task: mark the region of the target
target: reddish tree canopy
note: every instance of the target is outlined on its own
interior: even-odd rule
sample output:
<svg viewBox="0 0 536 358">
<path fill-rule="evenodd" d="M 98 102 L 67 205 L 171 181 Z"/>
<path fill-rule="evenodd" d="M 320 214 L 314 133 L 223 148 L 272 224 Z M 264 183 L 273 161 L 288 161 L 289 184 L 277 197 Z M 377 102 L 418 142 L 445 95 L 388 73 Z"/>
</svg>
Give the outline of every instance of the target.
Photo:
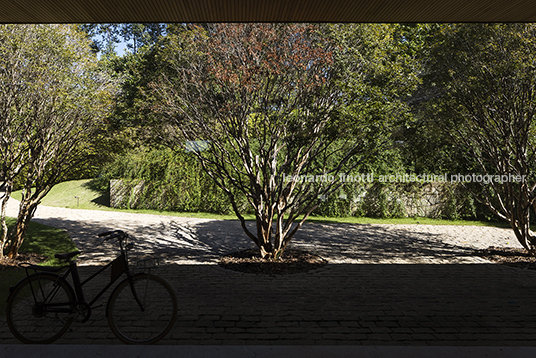
<svg viewBox="0 0 536 358">
<path fill-rule="evenodd" d="M 344 131 L 338 124 L 339 111 L 344 95 L 334 78 L 345 75 L 336 64 L 336 47 L 323 26 L 306 24 L 212 24 L 201 27 L 179 27 L 168 39 L 166 60 L 170 63 L 168 74 L 155 87 L 162 100 L 159 109 L 164 115 L 164 135 L 175 145 L 186 140 L 205 140 L 208 144 L 207 150 L 194 152 L 206 171 L 227 194 L 245 232 L 259 248 L 262 256 L 279 257 L 293 236 L 320 202 L 319 196 L 332 192 L 340 185 L 338 174 L 350 170 L 359 156 L 352 156 L 364 148 L 364 140 L 360 137 Z M 254 211 L 256 219 L 256 232 L 249 230 L 242 215 L 245 210 Z M 241 207 L 239 197 L 245 197 L 247 208 Z M 288 180 L 288 178 L 313 178 L 313 180 Z"/>
</svg>

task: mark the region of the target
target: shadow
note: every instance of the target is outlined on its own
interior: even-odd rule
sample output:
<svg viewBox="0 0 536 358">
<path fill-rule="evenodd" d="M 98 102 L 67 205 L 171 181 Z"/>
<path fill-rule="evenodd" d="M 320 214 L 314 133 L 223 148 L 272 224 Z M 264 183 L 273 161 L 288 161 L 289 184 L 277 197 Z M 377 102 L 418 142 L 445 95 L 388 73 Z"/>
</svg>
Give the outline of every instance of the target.
<svg viewBox="0 0 536 358">
<path fill-rule="evenodd" d="M 205 224 L 191 224 L 189 219 L 164 217 L 164 219 L 151 225 L 141 222 L 129 222 L 128 227 L 116 221 L 99 222 L 94 220 L 71 220 L 63 218 L 34 218 L 36 222 L 66 230 L 82 253 L 80 257 L 82 264 L 97 264 L 105 262 L 107 257 L 114 255 L 117 251 L 117 244 L 113 242 L 103 242 L 96 236 L 102 232 L 115 229 L 123 229 L 134 237 L 135 249 L 131 255 L 135 259 L 149 256 L 158 258 L 163 262 L 189 262 L 198 263 L 217 262 L 220 256 L 230 252 L 254 246 L 250 239 L 246 237 L 237 221 L 203 220 L 210 222 Z M 194 223 L 200 219 L 193 219 Z"/>
<path fill-rule="evenodd" d="M 408 231 L 404 229 L 396 229 L 392 227 L 352 224 L 306 223 L 296 234 L 289 246 L 314 253 L 326 259 L 331 263 L 362 263 L 367 262 L 384 263 L 410 263 L 434 261 L 439 262 L 463 262 L 464 258 L 473 257 L 473 249 L 444 243 L 439 235 L 429 233 L 425 230 L 421 231 Z M 209 221 L 198 223 L 190 228 L 190 236 L 198 238 L 192 247 L 199 255 L 201 246 L 204 252 L 219 256 L 234 251 L 255 247 L 251 240 L 242 232 L 239 221 Z M 248 228 L 254 230 L 254 222 L 247 222 Z M 180 229 L 177 234 L 181 233 Z"/>
<path fill-rule="evenodd" d="M 443 262 L 447 263 L 462 262 L 464 258 L 474 256 L 471 248 L 445 243 L 442 239 L 441 235 L 428 232 L 425 227 L 420 230 L 414 227 L 412 231 L 391 226 L 372 225 L 362 224 L 306 223 L 296 234 L 292 241 L 293 245 L 302 249 L 307 249 L 327 258 L 330 262 L 345 263 L 416 263 Z"/>
<path fill-rule="evenodd" d="M 491 264 L 332 264 L 311 273 L 275 277 L 241 274 L 227 270 L 219 270 L 206 266 L 173 266 L 168 269 L 168 277 L 179 294 L 181 302 L 181 322 L 167 342 L 171 344 L 232 344 L 228 342 L 251 344 L 316 344 L 327 345 L 336 344 L 459 345 L 536 345 L 536 317 L 533 313 L 536 290 L 536 273 L 506 268 Z"/>
<path fill-rule="evenodd" d="M 309 273 L 272 277 L 264 275 L 245 274 L 223 269 L 216 265 L 195 264 L 161 266 L 156 273 L 170 282 L 176 293 L 179 303 L 178 319 L 171 331 L 159 344 L 168 345 L 362 345 L 519 346 L 536 345 L 536 315 L 533 310 L 536 294 L 536 272 L 488 264 L 333 264 Z M 119 344 L 108 327 L 103 307 L 96 307 L 89 322 L 73 324 L 71 328 L 56 344 Z M 5 324 L 0 324 L 1 343 L 17 343 L 10 336 Z M 85 277 L 97 267 L 81 267 L 81 274 Z M 100 299 L 105 303 L 108 295 Z"/>
<path fill-rule="evenodd" d="M 153 272 L 172 283 L 179 301 L 179 317 L 171 332 L 160 344 L 305 345 L 511 345 L 536 345 L 536 315 L 533 310 L 536 299 L 536 271 L 518 269 L 491 263 L 474 256 L 472 248 L 449 244 L 438 234 L 430 234 L 426 229 L 411 231 L 390 226 L 316 223 L 306 223 L 291 243 L 293 247 L 314 252 L 327 259 L 330 264 L 310 272 L 278 276 L 248 274 L 224 269 L 215 264 L 221 255 L 254 246 L 242 231 L 239 222 L 188 218 L 165 217 L 105 212 L 103 218 L 69 219 L 58 217 L 35 219 L 40 223 L 66 229 L 83 253 L 81 274 L 86 277 L 117 253 L 115 243 L 107 242 L 97 246 L 96 233 L 115 228 L 124 229 L 136 237 L 136 257 L 150 256 L 162 258 L 163 264 Z M 57 344 L 118 344 L 107 325 L 103 307 L 95 310 L 89 323 L 74 323 L 71 330 Z M 0 322 L 0 343 L 16 343 L 7 330 L 6 325 Z M 79 210 L 75 215 L 84 216 L 86 212 Z M 252 229 L 255 223 L 247 222 Z M 106 302 L 107 294 L 100 300 Z"/>
<path fill-rule="evenodd" d="M 103 190 L 98 186 L 96 180 L 92 180 L 81 185 L 84 187 L 89 189 L 101 195 L 92 200 L 91 201 L 91 202 L 101 206 L 109 207 L 110 205 L 110 195 L 109 190 Z"/>
<path fill-rule="evenodd" d="M 93 203 L 102 206 L 106 207 L 110 207 L 110 197 L 109 193 L 106 193 L 90 201 Z"/>
<path fill-rule="evenodd" d="M 71 220 L 64 218 L 37 218 L 33 220 L 43 224 L 65 229 L 83 254 L 81 258 L 84 263 L 92 264 L 106 256 L 108 251 L 114 249 L 114 243 L 105 243 L 101 246 L 96 246 L 96 235 L 101 232 L 114 229 L 123 229 L 134 236 L 138 257 L 155 256 L 167 263 L 216 263 L 220 256 L 233 252 L 256 247 L 245 234 L 238 221 L 232 221 L 156 216 L 138 216 L 131 214 L 125 219 L 126 214 L 102 213 L 107 220 Z M 441 235 L 428 233 L 425 228 L 410 231 L 392 226 L 349 224 L 306 223 L 297 233 L 291 242 L 290 247 L 308 251 L 327 259 L 329 263 L 461 263 L 486 262 L 476 257 L 472 248 L 445 243 Z M 246 222 L 249 229 L 254 230 L 255 222 Z M 146 217 L 152 217 L 152 222 L 145 221 Z"/>
</svg>

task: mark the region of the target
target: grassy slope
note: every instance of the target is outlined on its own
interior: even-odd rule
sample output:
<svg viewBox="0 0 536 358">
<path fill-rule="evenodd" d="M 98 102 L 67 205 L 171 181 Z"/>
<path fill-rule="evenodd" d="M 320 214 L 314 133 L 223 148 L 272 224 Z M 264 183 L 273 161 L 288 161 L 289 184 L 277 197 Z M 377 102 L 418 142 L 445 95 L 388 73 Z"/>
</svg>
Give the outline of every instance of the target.
<svg viewBox="0 0 536 358">
<path fill-rule="evenodd" d="M 109 208 L 109 197 L 107 193 L 103 193 L 91 188 L 89 184 L 91 180 L 76 180 L 58 184 L 51 191 L 42 201 L 42 205 L 71 208 L 120 211 L 175 216 L 205 218 L 227 220 L 237 220 L 236 216 L 232 215 L 221 215 L 205 213 L 188 213 L 166 212 L 151 210 L 124 210 Z M 307 221 L 314 222 L 349 223 L 362 224 L 412 224 L 435 225 L 464 225 L 508 227 L 507 224 L 499 222 L 488 222 L 459 220 L 455 221 L 425 218 L 404 218 L 382 219 L 375 218 L 353 217 L 334 218 L 330 217 L 311 216 Z M 16 192 L 12 194 L 15 199 L 19 200 L 21 196 L 21 192 Z M 254 220 L 254 215 L 245 215 L 246 220 Z"/>
<path fill-rule="evenodd" d="M 108 209 L 109 199 L 107 195 L 91 188 L 89 184 L 90 180 L 75 180 L 61 183 L 53 187 L 46 197 L 42 200 L 41 204 L 48 206 L 72 208 L 87 209 Z M 12 197 L 17 200 L 21 200 L 21 191 L 12 193 Z"/>
<path fill-rule="evenodd" d="M 65 231 L 40 224 L 31 222 L 27 235 L 20 250 L 22 252 L 32 252 L 44 255 L 49 258 L 43 265 L 57 265 L 59 262 L 52 256 L 58 252 L 68 252 L 76 250 L 76 247 Z M 14 285 L 20 280 L 25 277 L 25 270 L 20 268 L 11 268 L 0 272 L 0 315 L 4 314 L 7 295 L 9 291 L 9 287 Z M 12 227 L 16 220 L 12 218 L 7 218 L 8 227 Z"/>
</svg>

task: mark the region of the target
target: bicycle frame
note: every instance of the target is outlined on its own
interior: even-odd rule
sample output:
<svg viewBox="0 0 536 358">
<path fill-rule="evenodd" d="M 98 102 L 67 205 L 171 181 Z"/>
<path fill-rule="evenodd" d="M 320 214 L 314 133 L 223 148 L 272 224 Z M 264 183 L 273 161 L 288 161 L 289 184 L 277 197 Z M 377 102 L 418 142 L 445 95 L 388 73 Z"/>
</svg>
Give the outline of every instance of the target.
<svg viewBox="0 0 536 358">
<path fill-rule="evenodd" d="M 100 297 L 125 273 L 126 273 L 134 298 L 142 310 L 144 310 L 143 305 L 139 298 L 134 288 L 133 277 L 130 271 L 128 263 L 127 254 L 128 244 L 125 248 L 121 239 L 119 240 L 120 248 L 120 255 L 87 278 L 83 281 L 81 281 L 78 267 L 75 261 L 69 261 L 69 265 L 58 268 L 49 268 L 32 265 L 25 267 L 27 277 L 31 276 L 27 270 L 32 269 L 36 271 L 53 272 L 57 272 L 67 267 L 67 271 L 58 277 L 62 280 L 66 281 L 70 273 L 73 283 L 76 302 L 47 303 L 43 303 L 43 307 L 59 307 L 68 305 L 83 306 L 87 307 L 87 314 L 81 322 L 86 322 L 91 315 L 91 308 Z M 111 266 L 111 281 L 88 303 L 85 298 L 83 287 L 85 285 Z M 36 295 L 32 288 L 32 295 L 37 302 Z M 61 312 L 62 310 L 57 311 Z"/>
<path fill-rule="evenodd" d="M 114 335 L 121 341 L 128 344 L 152 344 L 160 340 L 170 331 L 176 318 L 178 307 L 176 296 L 171 285 L 163 279 L 151 273 L 151 269 L 159 264 L 154 258 L 138 260 L 136 265 L 140 270 L 129 270 L 128 251 L 132 248 L 131 237 L 120 229 L 97 235 L 105 240 L 118 238 L 120 249 L 120 254 L 102 267 L 98 268 L 82 281 L 75 258 L 80 252 L 57 253 L 53 256 L 65 263 L 59 268 L 44 267 L 30 264 L 21 264 L 25 269 L 27 277 L 10 289 L 6 309 L 6 322 L 14 336 L 24 343 L 45 344 L 54 342 L 67 332 L 72 322 L 85 322 L 90 318 L 93 307 L 106 291 L 113 288 L 106 303 L 99 302 L 98 306 L 106 306 L 105 311 L 109 327 Z M 106 270 L 110 270 L 110 278 L 104 282 L 100 280 L 91 285 L 91 300 L 85 298 L 84 286 Z M 67 279 L 70 274 L 73 280 Z"/>
</svg>

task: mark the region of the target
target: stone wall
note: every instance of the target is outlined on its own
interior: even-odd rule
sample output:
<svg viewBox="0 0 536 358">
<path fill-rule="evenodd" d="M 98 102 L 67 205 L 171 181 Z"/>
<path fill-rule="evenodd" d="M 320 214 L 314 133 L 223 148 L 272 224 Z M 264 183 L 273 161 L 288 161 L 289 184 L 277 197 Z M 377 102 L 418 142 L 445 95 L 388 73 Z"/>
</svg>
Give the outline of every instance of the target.
<svg viewBox="0 0 536 358">
<path fill-rule="evenodd" d="M 354 188 L 352 195 L 340 194 L 333 194 L 326 200 L 333 200 L 334 197 L 345 203 L 347 215 L 382 216 L 382 212 L 387 211 L 387 216 L 425 217 L 436 218 L 442 217 L 453 218 L 460 213 L 467 216 L 466 201 L 467 197 L 457 184 L 447 183 L 432 183 L 417 185 L 383 184 L 371 183 Z M 142 180 L 110 180 L 110 206 L 114 208 L 131 209 L 153 209 L 144 206 L 142 202 L 157 203 L 161 198 L 146 192 L 152 190 L 149 184 Z M 322 215 L 331 216 L 333 215 L 318 213 Z"/>
<path fill-rule="evenodd" d="M 126 181 L 119 179 L 115 180 L 110 180 L 110 206 L 113 208 L 143 209 L 143 207 L 140 207 L 140 198 L 145 188 L 145 181 L 141 180 Z"/>
</svg>

